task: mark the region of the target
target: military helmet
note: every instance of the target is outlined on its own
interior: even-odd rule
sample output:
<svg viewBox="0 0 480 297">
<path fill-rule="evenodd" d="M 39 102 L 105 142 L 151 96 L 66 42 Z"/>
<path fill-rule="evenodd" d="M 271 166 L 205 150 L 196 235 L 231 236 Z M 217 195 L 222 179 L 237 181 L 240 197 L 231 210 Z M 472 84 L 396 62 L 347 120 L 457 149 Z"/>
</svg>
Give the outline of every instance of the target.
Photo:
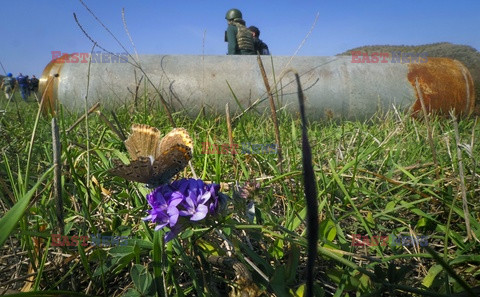
<svg viewBox="0 0 480 297">
<path fill-rule="evenodd" d="M 242 18 L 242 14 L 240 10 L 234 8 L 227 11 L 225 18 L 228 20 L 239 18 L 241 19 Z"/>
</svg>

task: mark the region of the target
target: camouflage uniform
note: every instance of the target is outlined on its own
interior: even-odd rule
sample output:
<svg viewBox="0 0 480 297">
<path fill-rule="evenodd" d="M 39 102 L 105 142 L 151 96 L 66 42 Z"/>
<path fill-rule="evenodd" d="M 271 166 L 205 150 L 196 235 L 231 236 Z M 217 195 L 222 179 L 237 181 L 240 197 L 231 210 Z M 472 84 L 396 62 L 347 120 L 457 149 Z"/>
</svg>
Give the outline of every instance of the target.
<svg viewBox="0 0 480 297">
<path fill-rule="evenodd" d="M 15 80 L 11 75 L 3 78 L 2 85 L 1 84 L 3 91 L 4 89 L 5 95 L 7 100 L 11 98 L 13 89 L 15 84 Z"/>
<path fill-rule="evenodd" d="M 243 20 L 239 19 L 235 19 L 234 21 L 229 23 L 226 34 L 226 40 L 228 43 L 228 55 L 252 55 L 256 54 L 254 48 L 253 37 L 251 33 L 245 26 Z"/>
<path fill-rule="evenodd" d="M 34 93 L 36 93 L 38 90 L 39 85 L 39 81 L 35 76 L 34 74 L 33 76 L 30 80 L 29 87 L 30 85 L 30 91 Z"/>
</svg>

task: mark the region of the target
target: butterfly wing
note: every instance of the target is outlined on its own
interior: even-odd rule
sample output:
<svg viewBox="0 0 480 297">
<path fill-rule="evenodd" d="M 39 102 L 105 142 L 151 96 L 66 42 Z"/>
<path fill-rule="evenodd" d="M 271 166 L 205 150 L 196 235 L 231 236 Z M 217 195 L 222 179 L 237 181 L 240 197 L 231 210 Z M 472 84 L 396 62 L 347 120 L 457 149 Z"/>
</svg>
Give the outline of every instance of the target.
<svg viewBox="0 0 480 297">
<path fill-rule="evenodd" d="M 125 145 L 127 149 L 131 159 L 134 160 L 140 157 L 145 157 L 152 156 L 154 160 L 158 157 L 159 153 L 160 138 L 161 134 L 157 128 L 142 124 L 133 124 L 131 130 L 132 128 L 132 133 L 125 142 Z"/>
<path fill-rule="evenodd" d="M 170 179 L 187 166 L 188 162 L 192 157 L 192 151 L 190 147 L 186 145 L 182 144 L 174 144 L 167 150 L 162 152 L 158 158 L 154 161 L 152 166 L 153 174 L 148 181 L 149 187 L 155 187 L 162 184 L 168 183 Z"/>
<path fill-rule="evenodd" d="M 191 138 L 186 129 L 182 128 L 176 128 L 174 129 L 168 133 L 160 140 L 158 148 L 159 152 L 164 152 L 168 151 L 174 146 L 178 144 L 181 144 L 186 146 L 190 148 L 191 151 L 193 151 L 193 142 Z"/>
<path fill-rule="evenodd" d="M 153 168 L 151 159 L 148 157 L 139 157 L 135 160 L 130 161 L 130 164 L 123 164 L 118 160 L 114 160 L 115 166 L 114 168 L 110 169 L 110 173 L 128 180 L 133 181 L 144 183 L 148 183 L 150 179 L 153 175 Z"/>
<path fill-rule="evenodd" d="M 120 162 L 115 162 L 115 167 L 109 171 L 115 175 L 122 177 L 128 180 L 145 183 L 150 187 L 155 187 L 166 183 L 186 166 L 192 157 L 193 147 L 193 142 L 187 131 L 183 128 L 176 128 L 169 132 L 161 140 L 159 130 L 151 126 L 140 124 L 132 124 L 132 133 L 125 142 L 126 147 L 129 153 L 131 160 L 130 164 L 124 164 Z"/>
</svg>

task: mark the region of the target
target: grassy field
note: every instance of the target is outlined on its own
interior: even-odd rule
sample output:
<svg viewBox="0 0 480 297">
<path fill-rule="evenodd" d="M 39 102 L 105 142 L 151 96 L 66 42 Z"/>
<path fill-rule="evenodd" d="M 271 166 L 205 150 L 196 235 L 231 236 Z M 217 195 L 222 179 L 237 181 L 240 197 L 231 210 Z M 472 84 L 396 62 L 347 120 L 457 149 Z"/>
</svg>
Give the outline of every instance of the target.
<svg viewBox="0 0 480 297">
<path fill-rule="evenodd" d="M 166 134 L 172 128 L 163 112 L 144 101 L 143 108 L 120 107 L 113 113 L 100 109 L 76 126 L 70 128 L 80 116 L 61 109 L 57 116 L 61 146 L 61 203 L 55 195 L 51 116 L 38 116 L 37 102 L 25 103 L 18 99 L 9 105 L 1 94 L 0 135 L 1 160 L 0 165 L 1 230 L 0 293 L 4 290 L 39 292 L 49 291 L 50 296 L 224 296 L 240 296 L 240 292 L 250 292 L 248 296 L 301 296 L 305 281 L 306 251 L 305 219 L 306 211 L 302 171 L 301 123 L 296 115 L 278 113 L 283 160 L 281 172 L 276 153 L 203 154 L 202 143 L 229 144 L 225 117 L 206 117 L 188 118 L 180 112 L 173 115 L 177 126 L 186 128 L 195 142 L 192 163 L 177 178 L 194 177 L 221 184 L 221 191 L 231 197 L 221 215 L 192 226 L 167 243 L 163 242 L 164 231 L 154 231 L 154 225 L 143 220 L 149 208 L 145 197 L 151 190 L 108 173 L 115 159 L 128 160 L 124 144 L 112 126 L 128 135 L 132 123 L 150 124 Z M 410 115 L 391 111 L 362 122 L 310 122 L 308 131 L 317 183 L 320 219 L 318 254 L 315 271 L 317 296 L 448 296 L 480 285 L 480 179 L 477 161 L 480 151 L 476 143 L 480 130 L 476 118 L 460 119 L 458 125 L 448 117 L 432 117 L 429 122 L 411 119 Z M 233 143 L 274 144 L 276 138 L 271 118 L 250 112 L 233 124 Z M 70 241 L 75 236 L 120 236 L 124 244 L 112 243 L 94 246 L 91 239 L 86 245 L 52 246 L 52 234 L 59 234 L 63 228 Z M 238 272 L 238 265 L 249 271 L 252 280 Z M 223 266 L 213 261 L 215 255 L 224 261 Z M 236 264 L 228 267 L 228 258 Z"/>
</svg>

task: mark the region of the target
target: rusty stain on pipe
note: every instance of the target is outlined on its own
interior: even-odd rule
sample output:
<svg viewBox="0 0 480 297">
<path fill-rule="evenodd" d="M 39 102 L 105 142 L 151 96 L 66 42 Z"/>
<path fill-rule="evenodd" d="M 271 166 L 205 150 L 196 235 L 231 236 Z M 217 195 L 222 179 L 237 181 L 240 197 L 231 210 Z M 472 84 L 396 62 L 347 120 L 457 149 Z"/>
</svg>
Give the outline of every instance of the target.
<svg viewBox="0 0 480 297">
<path fill-rule="evenodd" d="M 58 102 L 58 95 L 57 93 L 59 81 L 61 79 L 60 74 L 64 63 L 57 63 L 55 62 L 61 59 L 68 59 L 71 55 L 65 54 L 59 58 L 55 60 L 50 62 L 45 68 L 39 81 L 39 98 L 43 101 L 42 108 L 42 113 L 45 114 L 49 113 L 55 116 L 56 110 L 56 106 Z"/>
<path fill-rule="evenodd" d="M 332 57 L 299 57 L 271 56 L 272 62 L 264 64 L 269 81 L 279 80 L 279 74 L 287 64 L 300 74 L 306 99 L 307 115 L 312 119 L 332 118 L 365 119 L 380 111 L 390 110 L 394 104 L 399 110 L 418 112 L 421 108 L 414 82 L 417 77 L 428 110 L 446 114 L 453 108 L 457 115 L 468 115 L 474 110 L 475 98 L 473 80 L 467 68 L 458 61 L 447 58 L 428 58 L 427 63 L 367 63 L 363 64 L 353 63 L 350 56 Z M 261 103 L 257 107 L 260 111 L 268 109 L 268 102 L 262 77 L 254 56 L 201 56 L 179 55 L 145 55 L 139 57 L 139 63 L 173 108 L 185 108 L 186 112 L 194 114 L 205 107 L 208 112 L 221 113 L 226 103 L 230 103 L 232 113 L 241 112 L 238 102 L 244 109 L 259 98 Z M 83 110 L 87 83 L 88 63 L 65 63 L 71 56 L 65 55 L 47 65 L 40 80 L 39 89 L 40 96 L 45 93 L 44 111 L 54 112 L 58 102 L 74 112 Z M 129 63 L 98 63 L 91 63 L 89 97 L 90 106 L 99 101 L 107 109 L 134 103 L 132 90 L 140 87 L 136 83 L 139 70 Z M 284 108 L 293 113 L 297 112 L 297 96 L 294 78 L 287 75 L 281 79 L 276 88 L 272 85 L 273 94 Z M 146 83 L 139 88 L 138 94 L 145 94 L 149 100 L 159 96 Z"/>
<path fill-rule="evenodd" d="M 417 77 L 427 110 L 429 112 L 435 111 L 439 113 L 448 115 L 449 110 L 454 109 L 457 115 L 468 115 L 474 110 L 475 98 L 473 80 L 468 70 L 463 64 L 458 61 L 446 58 L 429 58 L 428 61 L 433 63 L 415 63 L 409 64 L 409 68 L 408 79 L 414 88 L 415 86 L 415 80 Z M 412 107 L 413 115 L 421 111 L 421 103 L 419 99 L 419 95 L 415 88 L 416 100 Z"/>
</svg>

